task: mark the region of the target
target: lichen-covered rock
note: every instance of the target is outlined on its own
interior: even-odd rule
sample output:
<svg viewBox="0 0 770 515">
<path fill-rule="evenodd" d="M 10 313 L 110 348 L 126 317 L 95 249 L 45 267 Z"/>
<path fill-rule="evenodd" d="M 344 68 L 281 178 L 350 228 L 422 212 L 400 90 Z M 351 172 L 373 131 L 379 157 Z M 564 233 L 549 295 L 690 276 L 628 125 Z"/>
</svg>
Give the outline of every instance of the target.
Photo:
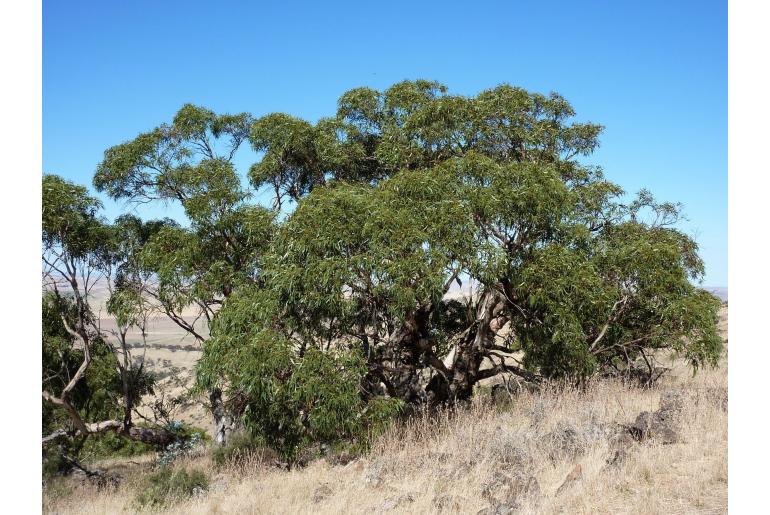
<svg viewBox="0 0 770 515">
<path fill-rule="evenodd" d="M 668 410 L 660 409 L 654 412 L 641 412 L 629 429 L 636 440 L 641 441 L 652 439 L 664 444 L 670 444 L 678 442 L 678 436 L 676 427 L 675 412 Z"/>
<path fill-rule="evenodd" d="M 499 471 L 493 473 L 482 486 L 482 496 L 496 507 L 501 504 L 518 505 L 523 498 L 531 496 L 538 496 L 540 492 L 540 486 L 537 480 L 532 476 L 517 470 L 511 473 Z"/>
</svg>

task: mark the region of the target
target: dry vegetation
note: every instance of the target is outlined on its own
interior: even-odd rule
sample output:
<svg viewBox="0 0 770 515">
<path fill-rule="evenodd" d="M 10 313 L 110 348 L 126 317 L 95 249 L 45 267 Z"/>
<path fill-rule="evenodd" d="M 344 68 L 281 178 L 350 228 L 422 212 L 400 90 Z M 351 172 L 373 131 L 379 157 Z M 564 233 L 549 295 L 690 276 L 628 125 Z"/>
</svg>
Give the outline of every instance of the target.
<svg viewBox="0 0 770 515">
<path fill-rule="evenodd" d="M 706 369 L 693 376 L 681 361 L 669 361 L 672 371 L 652 389 L 635 388 L 613 381 L 596 381 L 583 391 L 555 386 L 533 394 L 523 393 L 506 406 L 494 406 L 482 399 L 456 414 L 414 420 L 406 427 L 394 427 L 376 442 L 370 455 L 345 465 L 333 465 L 323 459 L 290 472 L 266 465 L 257 460 L 239 467 L 217 469 L 206 452 L 173 466 L 203 469 L 213 478 L 206 494 L 174 504 L 167 513 L 450 513 L 505 512 L 506 505 L 517 513 L 721 513 L 727 512 L 727 358 L 725 353 L 717 370 Z M 113 492 L 99 492 L 74 482 L 49 486 L 44 495 L 45 513 L 119 513 L 136 511 L 135 491 L 152 464 L 148 458 L 99 464 L 124 476 L 121 486 Z M 658 410 L 662 396 L 672 391 L 679 392 L 682 408 L 675 420 L 676 442 L 667 444 L 653 438 L 629 445 L 624 456 L 618 456 L 610 428 L 633 423 L 640 412 Z M 726 339 L 728 314 L 724 308 L 720 327 Z"/>
</svg>

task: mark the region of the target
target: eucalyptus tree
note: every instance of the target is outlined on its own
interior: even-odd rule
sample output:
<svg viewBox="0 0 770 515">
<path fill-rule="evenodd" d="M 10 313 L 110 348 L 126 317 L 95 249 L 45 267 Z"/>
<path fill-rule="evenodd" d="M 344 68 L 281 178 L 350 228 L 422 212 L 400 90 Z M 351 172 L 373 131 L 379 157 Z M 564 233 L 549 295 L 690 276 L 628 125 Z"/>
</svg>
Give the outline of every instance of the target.
<svg viewBox="0 0 770 515">
<path fill-rule="evenodd" d="M 261 257 L 270 242 L 275 214 L 268 209 L 248 203 L 250 193 L 242 186 L 233 162 L 236 153 L 249 134 L 253 119 L 247 114 L 219 115 L 200 107 L 184 105 L 169 124 L 164 124 L 127 142 L 108 149 L 94 176 L 94 187 L 114 198 L 136 203 L 157 202 L 180 202 L 190 225 L 166 224 L 139 247 L 133 248 L 137 269 L 150 276 L 142 295 L 151 298 L 164 314 L 201 344 L 207 340 L 207 327 L 226 298 L 241 284 L 261 284 Z M 221 392 L 215 387 L 209 393 L 217 430 L 217 441 L 223 441 L 231 422 L 221 404 Z"/>
<path fill-rule="evenodd" d="M 44 443 L 71 434 L 83 437 L 103 431 L 116 431 L 128 437 L 149 442 L 162 443 L 171 437 L 166 431 L 135 427 L 131 418 L 138 400 L 152 389 L 152 377 L 145 372 L 143 359 L 138 364 L 134 361 L 126 336 L 130 328 L 137 328 L 144 334 L 148 313 L 141 303 L 124 302 L 135 293 L 127 281 L 113 281 L 116 266 L 123 274 L 130 268 L 124 249 L 128 230 L 120 224 L 112 227 L 99 217 L 100 203 L 83 188 L 53 175 L 45 175 L 43 179 L 42 248 L 44 302 L 43 307 L 43 398 L 46 402 L 44 410 L 44 429 L 53 430 L 53 421 L 65 422 L 53 414 L 52 407 L 67 415 L 72 430 L 57 429 L 44 438 Z M 102 328 L 98 303 L 93 291 L 106 285 L 113 294 L 107 304 L 107 310 L 116 317 L 115 329 L 107 331 Z"/>
<path fill-rule="evenodd" d="M 340 98 L 336 115 L 312 123 L 284 114 L 271 114 L 254 121 L 250 136 L 252 146 L 265 154 L 248 172 L 253 186 L 274 192 L 274 205 L 293 199 L 297 208 L 281 223 L 271 252 L 263 259 L 265 282 L 258 291 L 241 290 L 206 350 L 201 365 L 209 382 L 220 371 L 222 380 L 248 409 L 246 380 L 234 364 L 251 340 L 269 335 L 289 341 L 299 363 L 309 348 L 325 352 L 362 353 L 368 366 L 361 383 L 363 399 L 394 398 L 409 404 L 452 402 L 470 397 L 477 381 L 507 372 L 534 381 L 561 376 L 583 381 L 601 369 L 631 367 L 639 358 L 649 361 L 655 349 L 672 349 L 683 354 L 694 367 L 715 363 L 722 345 L 715 328 L 718 300 L 691 284 L 704 273 L 695 242 L 676 228 L 680 206 L 656 202 L 646 191 L 629 203 L 621 188 L 605 178 L 601 169 L 581 162 L 598 147 L 601 125 L 575 122 L 573 107 L 558 94 L 543 95 L 502 84 L 472 97 L 450 95 L 442 84 L 407 80 L 382 92 L 367 88 L 352 89 Z M 444 299 L 452 284 L 466 277 L 481 285 L 469 312 Z"/>
<path fill-rule="evenodd" d="M 352 437 L 404 406 L 438 405 L 470 398 L 478 381 L 500 374 L 513 374 L 531 381 L 562 377 L 580 382 L 604 369 L 626 369 L 666 348 L 683 354 L 695 368 L 716 362 L 722 347 L 715 327 L 719 301 L 693 285 L 705 272 L 694 241 L 676 228 L 681 207 L 656 201 L 645 190 L 633 201 L 597 167 L 583 161 L 598 147 L 601 125 L 575 121 L 573 107 L 559 94 L 541 95 L 505 84 L 471 96 L 452 95 L 439 82 L 404 81 L 382 91 L 361 87 L 342 94 L 335 114 L 312 123 L 287 114 L 220 116 L 200 107 L 184 106 L 172 122 L 107 151 L 94 180 L 96 187 L 114 197 L 137 202 L 179 200 L 191 222 L 189 228 L 166 227 L 139 252 L 145 270 L 158 277 L 154 295 L 169 316 L 204 343 L 197 382 L 217 396 L 224 392 L 228 412 L 270 443 L 292 454 L 302 443 Z M 231 162 L 238 148 L 247 141 L 261 157 L 247 172 L 252 189 L 273 197 L 269 210 L 254 204 Z M 446 297 L 453 285 L 470 279 L 479 287 L 465 305 Z M 179 312 L 196 305 L 212 331 L 210 337 L 200 334 Z"/>
</svg>

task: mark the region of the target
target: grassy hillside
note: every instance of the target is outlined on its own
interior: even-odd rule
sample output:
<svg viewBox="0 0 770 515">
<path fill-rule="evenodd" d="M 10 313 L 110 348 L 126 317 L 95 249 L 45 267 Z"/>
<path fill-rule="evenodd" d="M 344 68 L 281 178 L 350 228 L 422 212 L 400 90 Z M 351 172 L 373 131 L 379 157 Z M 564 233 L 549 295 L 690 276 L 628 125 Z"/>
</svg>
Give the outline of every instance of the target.
<svg viewBox="0 0 770 515">
<path fill-rule="evenodd" d="M 175 469 L 202 470 L 211 478 L 207 487 L 165 509 L 169 513 L 500 513 L 516 508 L 516 513 L 727 513 L 727 356 L 726 350 L 718 369 L 701 370 L 695 377 L 683 362 L 667 359 L 672 371 L 652 389 L 642 389 L 611 381 L 596 381 L 583 391 L 553 386 L 533 394 L 523 393 L 504 405 L 494 405 L 485 397 L 452 416 L 445 414 L 434 419 L 418 418 L 406 426 L 395 426 L 376 441 L 370 454 L 344 465 L 320 459 L 303 468 L 285 471 L 258 457 L 237 466 L 216 468 L 208 451 L 174 463 Z M 98 464 L 124 477 L 118 489 L 99 491 L 72 478 L 48 486 L 44 493 L 45 513 L 128 513 L 136 511 L 135 499 L 153 465 L 151 456 Z M 617 427 L 632 425 L 641 411 L 655 412 L 669 398 L 677 398 L 678 407 L 671 421 L 673 443 L 658 437 L 618 444 Z M 727 334 L 727 307 L 723 309 L 720 327 L 725 338 Z"/>
</svg>

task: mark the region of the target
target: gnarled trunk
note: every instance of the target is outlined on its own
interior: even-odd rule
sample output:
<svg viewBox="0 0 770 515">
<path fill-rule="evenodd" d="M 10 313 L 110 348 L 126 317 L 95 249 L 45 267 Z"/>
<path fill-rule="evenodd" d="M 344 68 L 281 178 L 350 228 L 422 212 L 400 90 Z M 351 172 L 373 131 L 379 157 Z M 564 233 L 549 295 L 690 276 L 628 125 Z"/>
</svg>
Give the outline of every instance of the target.
<svg viewBox="0 0 770 515">
<path fill-rule="evenodd" d="M 448 400 L 455 401 L 469 399 L 472 395 L 474 386 L 481 379 L 479 373 L 487 351 L 494 342 L 495 334 L 492 325 L 504 310 L 505 304 L 501 294 L 493 289 L 487 289 L 482 294 L 476 309 L 476 318 L 472 324 L 461 337 L 456 346 L 450 368 L 452 373 L 448 386 Z"/>
<path fill-rule="evenodd" d="M 489 376 L 489 372 L 480 373 L 483 362 L 494 342 L 495 332 L 502 324 L 500 320 L 505 310 L 505 299 L 496 289 L 488 289 L 482 294 L 476 309 L 475 319 L 468 328 L 459 338 L 449 358 L 442 362 L 434 352 L 434 343 L 430 337 L 429 318 L 436 306 L 432 303 L 425 303 L 406 318 L 390 337 L 382 359 L 372 365 L 372 381 L 381 381 L 385 384 L 388 395 L 399 398 L 408 404 L 435 406 L 467 399 L 472 396 L 474 386 L 479 380 Z M 494 373 L 501 373 L 504 369 L 495 369 Z"/>
</svg>

